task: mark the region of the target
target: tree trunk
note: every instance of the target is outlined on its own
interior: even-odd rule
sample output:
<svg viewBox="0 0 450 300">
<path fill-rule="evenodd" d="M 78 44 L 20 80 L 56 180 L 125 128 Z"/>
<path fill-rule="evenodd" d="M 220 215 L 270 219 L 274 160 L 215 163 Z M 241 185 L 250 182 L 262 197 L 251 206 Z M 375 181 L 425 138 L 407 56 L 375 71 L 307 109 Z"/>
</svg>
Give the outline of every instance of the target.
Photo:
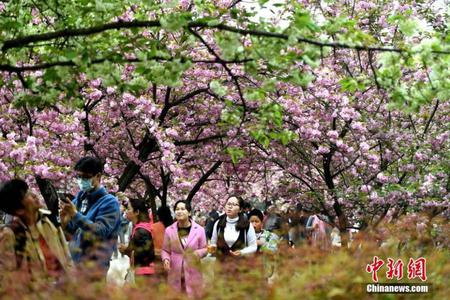
<svg viewBox="0 0 450 300">
<path fill-rule="evenodd" d="M 221 166 L 222 162 L 223 161 L 216 161 L 211 167 L 198 181 L 190 192 L 186 199 L 186 201 L 190 206 L 192 201 L 192 200 L 197 192 L 199 191 L 201 187 L 207 180 L 211 174 L 212 174 Z"/>
<path fill-rule="evenodd" d="M 134 162 L 135 161 L 129 160 L 123 172 L 118 181 L 119 191 L 125 191 L 130 184 L 131 184 L 135 177 L 139 172 L 140 168 L 141 167 Z M 154 138 L 150 138 L 146 135 L 143 140 L 139 146 L 139 152 L 138 159 L 141 161 L 145 161 L 151 153 L 156 151 L 158 148 L 157 142 Z"/>
<path fill-rule="evenodd" d="M 149 199 L 151 209 L 152 213 L 152 216 L 155 223 L 157 220 L 157 209 L 156 204 L 155 197 L 150 196 Z"/>
<path fill-rule="evenodd" d="M 119 189 L 122 192 L 126 190 L 133 180 L 135 176 L 139 171 L 140 167 L 133 161 L 129 161 L 126 166 L 121 176 L 118 181 Z"/>
<path fill-rule="evenodd" d="M 346 228 L 342 229 L 343 228 L 339 228 L 341 239 L 341 248 L 345 250 L 347 250 L 349 246 L 350 239 L 349 232 Z"/>
</svg>

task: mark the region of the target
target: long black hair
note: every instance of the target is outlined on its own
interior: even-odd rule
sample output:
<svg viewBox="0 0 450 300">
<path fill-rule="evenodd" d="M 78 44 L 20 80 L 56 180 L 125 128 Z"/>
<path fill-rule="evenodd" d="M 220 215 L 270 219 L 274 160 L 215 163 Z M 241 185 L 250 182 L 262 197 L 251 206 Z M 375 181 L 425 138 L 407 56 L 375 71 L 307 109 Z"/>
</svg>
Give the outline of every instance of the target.
<svg viewBox="0 0 450 300">
<path fill-rule="evenodd" d="M 248 229 L 250 224 L 248 218 L 241 211 L 237 214 L 239 218 L 235 228 L 237 231 L 244 230 Z M 222 230 L 225 228 L 226 224 L 226 213 L 219 218 L 218 225 Z M 242 210 L 244 206 L 245 202 L 242 197 L 238 196 L 233 196 L 232 194 L 227 200 L 227 201 L 231 198 L 233 197 L 237 198 L 239 202 L 239 206 L 240 210 Z"/>
<path fill-rule="evenodd" d="M 173 218 L 169 207 L 165 206 L 162 206 L 158 208 L 157 212 L 158 220 L 162 222 L 163 223 L 165 227 L 167 227 L 173 224 Z"/>
<path fill-rule="evenodd" d="M 18 210 L 24 208 L 23 201 L 27 192 L 29 188 L 27 183 L 21 179 L 13 179 L 8 181 L 1 184 L 0 187 L 0 209 L 6 213 L 11 215 L 15 215 Z"/>
<path fill-rule="evenodd" d="M 129 204 L 127 205 L 131 205 L 134 211 L 139 211 L 138 221 L 149 221 L 149 212 L 150 206 L 148 202 L 143 199 L 136 199 L 133 198 L 129 199 Z"/>
</svg>

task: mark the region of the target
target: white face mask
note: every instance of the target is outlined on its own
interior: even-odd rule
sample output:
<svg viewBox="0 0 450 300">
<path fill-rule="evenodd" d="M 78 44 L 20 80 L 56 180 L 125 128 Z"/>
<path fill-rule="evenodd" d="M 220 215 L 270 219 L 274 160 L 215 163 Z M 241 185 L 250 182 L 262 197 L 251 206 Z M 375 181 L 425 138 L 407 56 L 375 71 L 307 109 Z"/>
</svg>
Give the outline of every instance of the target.
<svg viewBox="0 0 450 300">
<path fill-rule="evenodd" d="M 87 179 L 83 178 L 78 178 L 77 181 L 77 183 L 80 189 L 81 190 L 85 192 L 86 192 L 93 189 L 92 180 L 92 178 Z"/>
</svg>

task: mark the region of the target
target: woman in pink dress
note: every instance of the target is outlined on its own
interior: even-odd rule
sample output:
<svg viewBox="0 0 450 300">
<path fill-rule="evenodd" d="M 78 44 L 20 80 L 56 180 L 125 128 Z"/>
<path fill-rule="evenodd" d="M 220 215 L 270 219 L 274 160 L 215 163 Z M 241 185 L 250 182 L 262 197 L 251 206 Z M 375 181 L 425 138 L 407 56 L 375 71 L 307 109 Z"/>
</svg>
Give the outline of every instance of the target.
<svg viewBox="0 0 450 300">
<path fill-rule="evenodd" d="M 176 222 L 170 226 L 166 228 L 161 256 L 163 261 L 164 268 L 168 273 L 168 282 L 175 290 L 186 292 L 188 296 L 197 298 L 202 295 L 203 282 L 202 275 L 198 267 L 200 263 L 200 259 L 207 255 L 207 243 L 204 228 L 197 224 L 190 218 L 191 214 L 191 208 L 185 201 L 181 200 L 175 203 L 174 208 Z"/>
</svg>

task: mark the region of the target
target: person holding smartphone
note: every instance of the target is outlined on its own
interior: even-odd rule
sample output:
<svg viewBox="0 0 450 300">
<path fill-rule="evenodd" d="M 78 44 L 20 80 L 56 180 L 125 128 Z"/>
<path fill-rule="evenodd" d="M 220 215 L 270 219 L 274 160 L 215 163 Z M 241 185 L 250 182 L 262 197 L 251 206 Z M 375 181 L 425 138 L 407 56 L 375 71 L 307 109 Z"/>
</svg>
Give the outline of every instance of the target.
<svg viewBox="0 0 450 300">
<path fill-rule="evenodd" d="M 105 188 L 101 185 L 101 179 L 103 171 L 103 164 L 98 158 L 90 157 L 84 157 L 79 160 L 75 166 L 76 178 L 80 191 L 76 196 L 74 200 L 67 199 L 60 202 L 60 212 L 61 224 L 67 233 L 72 235 L 69 246 L 73 260 L 76 264 L 85 266 L 92 265 L 88 262 L 95 262 L 95 269 L 99 270 L 100 274 L 106 276 L 113 250 L 116 246 L 117 242 L 118 231 L 120 226 L 120 209 L 118 199 L 107 192 Z"/>
</svg>

